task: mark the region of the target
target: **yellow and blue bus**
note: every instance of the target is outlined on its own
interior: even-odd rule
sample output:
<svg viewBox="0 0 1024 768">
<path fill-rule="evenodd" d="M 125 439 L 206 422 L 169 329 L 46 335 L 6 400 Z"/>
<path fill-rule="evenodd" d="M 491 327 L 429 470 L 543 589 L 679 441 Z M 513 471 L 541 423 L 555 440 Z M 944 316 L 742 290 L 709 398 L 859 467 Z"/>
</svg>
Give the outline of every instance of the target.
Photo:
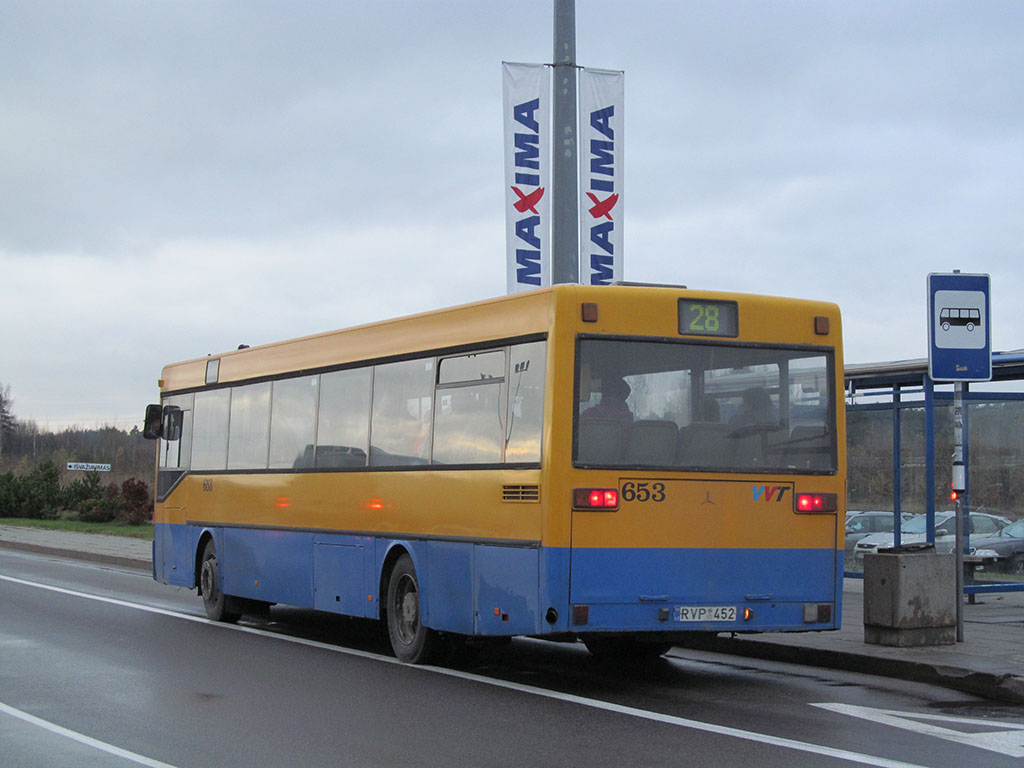
<svg viewBox="0 0 1024 768">
<path fill-rule="evenodd" d="M 522 636 L 583 641 L 594 654 L 653 656 L 695 633 L 828 630 L 839 627 L 844 543 L 845 449 L 840 311 L 831 303 L 642 285 L 560 286 L 165 366 L 159 403 L 147 409 L 145 434 L 159 438 L 153 576 L 160 582 L 199 590 L 209 618 L 229 622 L 277 603 L 385 621 L 397 657 L 425 663 L 465 638 Z"/>
</svg>

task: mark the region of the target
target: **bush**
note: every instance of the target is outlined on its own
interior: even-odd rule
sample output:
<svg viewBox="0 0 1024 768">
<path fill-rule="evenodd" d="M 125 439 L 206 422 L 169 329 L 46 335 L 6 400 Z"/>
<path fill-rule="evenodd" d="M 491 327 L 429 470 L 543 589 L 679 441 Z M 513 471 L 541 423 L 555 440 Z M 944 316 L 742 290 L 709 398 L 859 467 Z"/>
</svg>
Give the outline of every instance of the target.
<svg viewBox="0 0 1024 768">
<path fill-rule="evenodd" d="M 83 522 L 96 523 L 113 522 L 118 516 L 122 507 L 119 486 L 112 482 L 98 495 L 83 500 L 77 507 L 79 519 Z M 96 485 L 97 491 L 99 486 L 98 479 Z"/>
<path fill-rule="evenodd" d="M 99 474 L 95 472 L 88 472 L 83 477 L 75 479 L 65 487 L 63 495 L 64 508 L 77 510 L 85 502 L 90 499 L 100 499 L 103 495 Z"/>
<path fill-rule="evenodd" d="M 78 508 L 78 516 L 80 521 L 91 523 L 105 523 L 113 521 L 116 515 L 116 512 L 105 499 L 95 498 L 91 498 L 82 502 Z"/>
<path fill-rule="evenodd" d="M 14 517 L 20 515 L 21 503 L 21 485 L 20 478 L 12 472 L 8 472 L 0 475 L 0 516 L 7 517 Z"/>
<path fill-rule="evenodd" d="M 121 484 L 113 482 L 104 487 L 97 472 L 89 472 L 72 480 L 63 488 L 60 483 L 60 474 L 56 464 L 51 461 L 44 461 L 31 469 L 25 461 L 18 469 L 20 475 L 10 471 L 0 474 L 0 517 L 19 517 L 33 519 L 56 519 L 62 516 L 66 519 L 73 515 L 83 522 L 109 522 L 117 520 L 130 525 L 141 525 L 152 519 L 153 500 L 146 482 L 130 477 Z"/>
<path fill-rule="evenodd" d="M 55 464 L 49 460 L 39 464 L 27 474 L 20 477 L 15 485 L 16 492 L 13 505 L 8 514 L 33 519 L 55 519 L 60 510 L 62 495 L 59 472 Z"/>
<path fill-rule="evenodd" d="M 121 518 L 124 523 L 131 525 L 141 525 L 152 518 L 153 502 L 148 485 L 144 482 L 130 477 L 121 484 Z"/>
</svg>

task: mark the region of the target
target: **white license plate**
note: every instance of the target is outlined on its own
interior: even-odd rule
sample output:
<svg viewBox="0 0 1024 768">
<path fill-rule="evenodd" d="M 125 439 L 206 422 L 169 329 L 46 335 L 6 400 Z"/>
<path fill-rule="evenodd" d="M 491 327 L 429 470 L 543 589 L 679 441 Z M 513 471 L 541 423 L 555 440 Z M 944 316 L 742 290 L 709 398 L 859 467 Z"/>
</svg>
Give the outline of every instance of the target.
<svg viewBox="0 0 1024 768">
<path fill-rule="evenodd" d="M 736 621 L 737 610 L 736 606 L 675 606 L 675 621 L 682 622 L 732 622 Z"/>
</svg>

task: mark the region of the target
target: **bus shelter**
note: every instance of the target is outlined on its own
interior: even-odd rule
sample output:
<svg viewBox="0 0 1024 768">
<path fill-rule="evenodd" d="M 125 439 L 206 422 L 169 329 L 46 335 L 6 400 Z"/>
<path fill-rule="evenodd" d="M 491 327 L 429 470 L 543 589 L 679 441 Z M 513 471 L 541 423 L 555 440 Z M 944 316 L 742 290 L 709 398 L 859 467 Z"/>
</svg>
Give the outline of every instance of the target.
<svg viewBox="0 0 1024 768">
<path fill-rule="evenodd" d="M 845 368 L 849 478 L 848 509 L 892 509 L 895 545 L 900 545 L 900 528 L 904 513 L 925 514 L 926 541 L 935 543 L 935 512 L 951 508 L 950 487 L 953 432 L 952 421 L 953 384 L 937 384 L 929 378 L 927 358 L 912 360 L 851 365 Z M 960 499 L 966 511 L 991 513 L 1012 520 L 1024 518 L 1024 350 L 992 353 L 992 381 L 964 387 L 964 457 L 968 481 Z M 1024 582 L 968 585 L 967 593 L 1003 590 L 1024 590 Z"/>
</svg>

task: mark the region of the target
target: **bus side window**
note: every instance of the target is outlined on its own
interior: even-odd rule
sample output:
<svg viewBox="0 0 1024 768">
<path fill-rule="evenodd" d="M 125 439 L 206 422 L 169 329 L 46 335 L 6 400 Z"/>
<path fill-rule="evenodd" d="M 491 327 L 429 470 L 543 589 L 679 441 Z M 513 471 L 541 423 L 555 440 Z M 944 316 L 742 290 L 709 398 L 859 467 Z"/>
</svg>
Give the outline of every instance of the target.
<svg viewBox="0 0 1024 768">
<path fill-rule="evenodd" d="M 321 376 L 318 413 L 317 442 L 314 464 L 317 468 L 362 467 L 367 466 L 371 401 L 372 369 L 368 367 L 326 373 Z"/>
<path fill-rule="evenodd" d="M 220 389 L 196 392 L 193 414 L 193 429 L 191 465 L 193 470 L 223 470 L 227 468 L 227 454 L 230 389 Z"/>
<path fill-rule="evenodd" d="M 233 387 L 231 391 L 228 449 L 228 469 L 267 469 L 270 434 L 270 404 L 271 386 L 270 382 Z"/>
<path fill-rule="evenodd" d="M 508 412 L 506 420 L 505 444 L 505 463 L 535 463 L 541 460 L 541 437 L 543 426 L 545 395 L 546 341 L 540 341 L 511 346 L 510 351 L 508 391 Z"/>
<path fill-rule="evenodd" d="M 399 466 L 425 464 L 428 458 L 434 384 L 434 366 L 432 358 L 405 361 L 375 366 L 374 373 L 372 412 L 370 430 L 371 441 L 369 461 L 371 466 Z"/>
<path fill-rule="evenodd" d="M 271 415 L 269 468 L 311 468 L 313 464 L 313 441 L 316 423 L 316 410 L 319 379 L 318 375 L 277 381 L 273 383 Z"/>
<path fill-rule="evenodd" d="M 502 438 L 504 422 L 506 352 L 502 349 L 443 358 L 439 362 L 434 417 L 431 461 L 435 464 L 478 464 L 499 463 L 502 458 Z"/>
</svg>

